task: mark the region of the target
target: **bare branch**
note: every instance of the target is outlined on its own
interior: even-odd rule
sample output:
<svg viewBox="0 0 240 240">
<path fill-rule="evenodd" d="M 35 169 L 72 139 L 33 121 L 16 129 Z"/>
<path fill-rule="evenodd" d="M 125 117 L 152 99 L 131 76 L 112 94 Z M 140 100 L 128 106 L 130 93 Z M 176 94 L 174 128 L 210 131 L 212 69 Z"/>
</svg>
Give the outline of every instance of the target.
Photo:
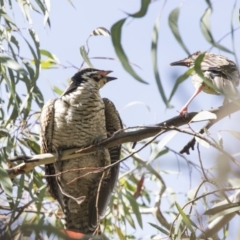
<svg viewBox="0 0 240 240">
<path fill-rule="evenodd" d="M 199 112 L 193 112 L 185 116 L 177 116 L 158 124 L 151 126 L 140 126 L 128 128 L 119 131 L 115 133 L 110 137 L 98 143 L 93 145 L 85 146 L 81 149 L 77 148 L 72 149 L 63 151 L 62 155 L 61 160 L 67 160 L 81 156 L 89 154 L 98 150 L 101 148 L 109 148 L 128 142 L 137 142 L 147 138 L 152 137 L 156 135 L 160 135 L 173 129 L 168 126 L 173 126 L 176 128 L 185 124 L 188 124 L 191 120 Z M 37 166 L 45 164 L 53 163 L 56 161 L 57 157 L 55 153 L 46 153 L 44 154 L 36 155 L 32 156 L 20 157 L 9 159 L 9 161 L 24 160 L 24 162 L 12 168 L 6 170 L 11 178 L 12 179 L 20 174 L 26 173 L 33 169 Z M 216 114 L 218 119 L 211 120 L 208 124 L 208 128 L 225 117 L 239 110 L 240 110 L 240 105 L 232 102 L 227 104 L 216 109 L 207 110 Z"/>
</svg>

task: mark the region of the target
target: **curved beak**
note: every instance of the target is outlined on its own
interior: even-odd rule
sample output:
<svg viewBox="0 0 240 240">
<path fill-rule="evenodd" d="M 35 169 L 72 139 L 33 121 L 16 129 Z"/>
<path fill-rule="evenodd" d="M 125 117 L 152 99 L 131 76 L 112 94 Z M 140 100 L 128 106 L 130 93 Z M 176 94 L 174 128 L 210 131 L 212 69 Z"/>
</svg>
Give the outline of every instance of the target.
<svg viewBox="0 0 240 240">
<path fill-rule="evenodd" d="M 180 60 L 169 64 L 172 66 L 184 66 L 189 67 L 192 61 L 188 58 L 184 58 L 186 59 Z"/>
<path fill-rule="evenodd" d="M 108 71 L 100 70 L 102 71 L 98 71 L 97 73 L 102 76 L 106 78 L 107 80 L 107 82 L 114 80 L 118 79 L 117 78 L 108 76 L 106 76 L 112 72 L 113 71 Z"/>
</svg>

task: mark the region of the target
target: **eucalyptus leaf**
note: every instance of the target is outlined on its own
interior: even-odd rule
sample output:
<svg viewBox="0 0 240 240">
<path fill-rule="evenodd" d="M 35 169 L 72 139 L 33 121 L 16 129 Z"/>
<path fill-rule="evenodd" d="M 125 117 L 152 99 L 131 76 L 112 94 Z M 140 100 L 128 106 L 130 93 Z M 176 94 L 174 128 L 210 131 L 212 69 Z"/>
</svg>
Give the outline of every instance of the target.
<svg viewBox="0 0 240 240">
<path fill-rule="evenodd" d="M 183 41 L 181 36 L 180 33 L 178 25 L 178 20 L 181 7 L 180 7 L 173 9 L 169 16 L 168 20 L 169 26 L 173 34 L 180 45 L 187 54 L 188 55 L 190 55 L 190 53 Z"/>
<path fill-rule="evenodd" d="M 143 83 L 147 84 L 147 82 L 142 79 L 133 69 L 131 66 L 126 54 L 125 53 L 122 46 L 121 42 L 122 28 L 126 20 L 127 19 L 122 19 L 113 25 L 111 29 L 112 42 L 117 55 L 124 69 L 137 80 Z"/>
</svg>

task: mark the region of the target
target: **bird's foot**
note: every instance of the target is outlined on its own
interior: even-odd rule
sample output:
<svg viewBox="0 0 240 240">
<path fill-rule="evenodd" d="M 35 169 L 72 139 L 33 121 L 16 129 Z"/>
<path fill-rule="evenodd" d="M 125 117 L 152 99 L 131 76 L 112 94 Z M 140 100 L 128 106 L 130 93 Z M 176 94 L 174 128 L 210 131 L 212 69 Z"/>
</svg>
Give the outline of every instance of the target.
<svg viewBox="0 0 240 240">
<path fill-rule="evenodd" d="M 189 110 L 185 107 L 184 107 L 180 110 L 179 115 L 187 117 L 188 115 L 188 111 L 186 110 Z"/>
<path fill-rule="evenodd" d="M 104 137 L 103 136 L 99 136 L 93 140 L 92 143 L 93 145 L 97 145 L 99 143 L 103 140 L 104 140 Z"/>
</svg>

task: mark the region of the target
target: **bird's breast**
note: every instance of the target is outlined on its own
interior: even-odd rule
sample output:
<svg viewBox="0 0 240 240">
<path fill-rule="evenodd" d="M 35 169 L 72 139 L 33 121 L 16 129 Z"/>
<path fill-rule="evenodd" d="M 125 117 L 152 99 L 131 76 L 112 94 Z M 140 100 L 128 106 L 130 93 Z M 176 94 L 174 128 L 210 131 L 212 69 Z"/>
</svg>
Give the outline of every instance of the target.
<svg viewBox="0 0 240 240">
<path fill-rule="evenodd" d="M 55 109 L 54 120 L 54 129 L 53 142 L 54 148 L 59 148 L 57 147 L 66 148 L 76 146 L 82 146 L 91 143 L 97 139 L 101 139 L 106 138 L 106 129 L 105 122 L 104 103 L 99 95 L 82 96 L 78 96 L 78 98 L 75 93 L 64 98 L 56 100 L 54 108 Z"/>
</svg>

